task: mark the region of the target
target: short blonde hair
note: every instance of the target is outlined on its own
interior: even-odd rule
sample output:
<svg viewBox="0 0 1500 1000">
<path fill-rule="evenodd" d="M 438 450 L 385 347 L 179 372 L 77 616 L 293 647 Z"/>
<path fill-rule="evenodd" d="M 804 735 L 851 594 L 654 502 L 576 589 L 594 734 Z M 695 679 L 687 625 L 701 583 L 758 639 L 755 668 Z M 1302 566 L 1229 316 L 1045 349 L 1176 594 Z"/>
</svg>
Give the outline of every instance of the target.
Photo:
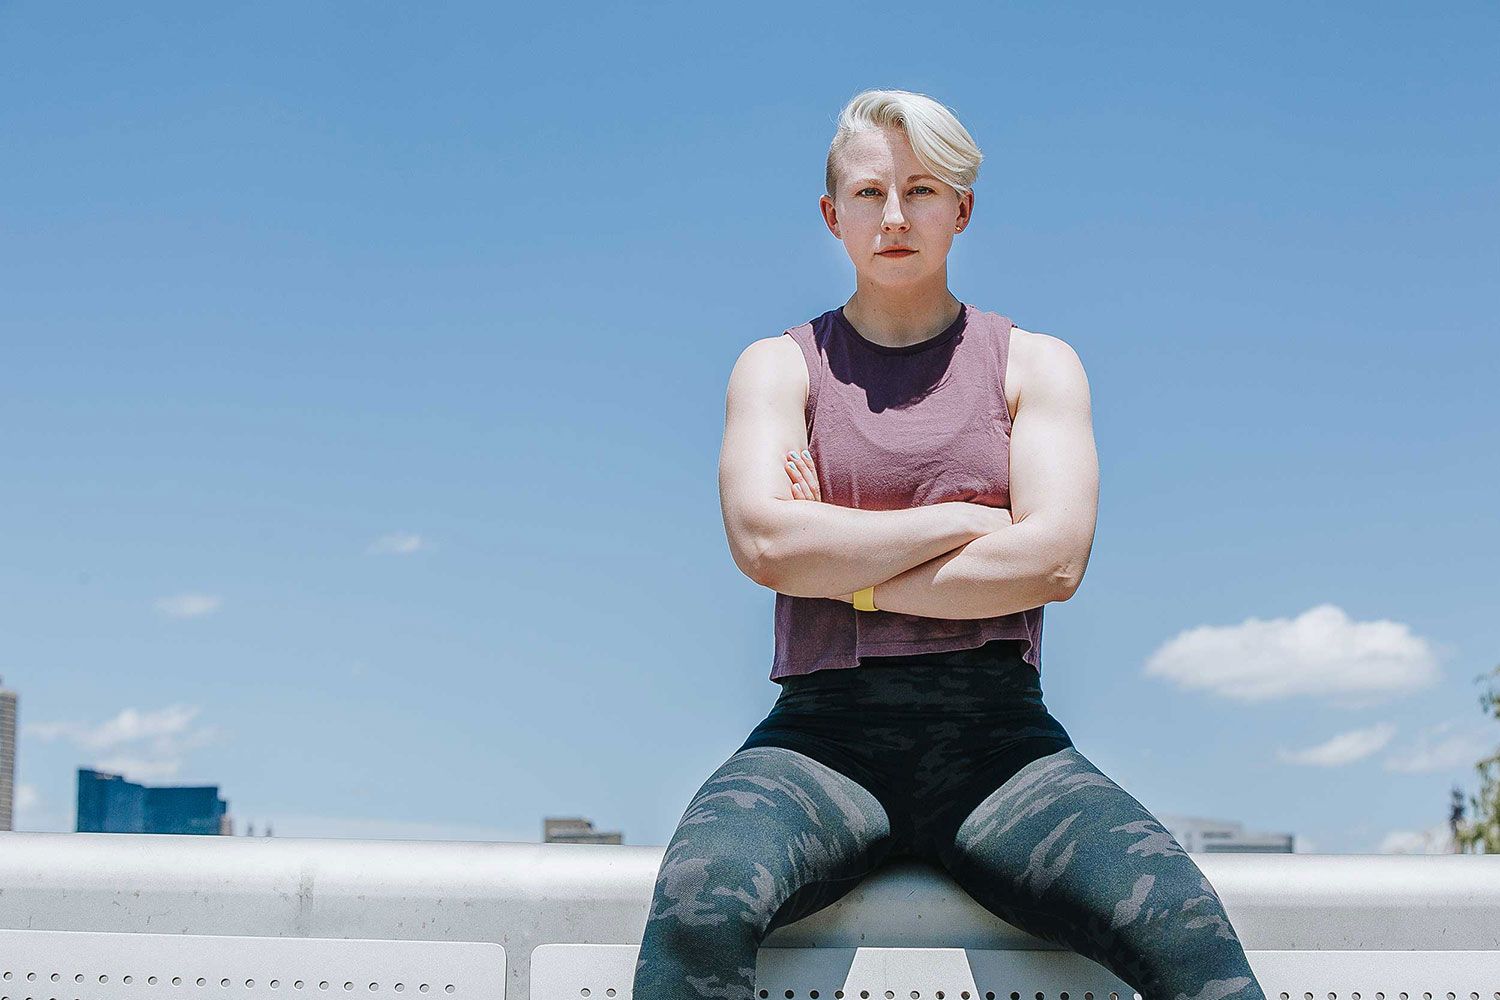
<svg viewBox="0 0 1500 1000">
<path fill-rule="evenodd" d="M 983 155 L 972 138 L 951 110 L 929 96 L 908 91 L 871 89 L 859 93 L 846 104 L 838 117 L 836 133 L 830 146 L 826 168 L 826 187 L 830 198 L 835 195 L 838 181 L 836 168 L 838 157 L 852 134 L 882 128 L 898 128 L 905 134 L 917 158 L 927 171 L 958 191 L 961 196 L 973 187 Z"/>
</svg>

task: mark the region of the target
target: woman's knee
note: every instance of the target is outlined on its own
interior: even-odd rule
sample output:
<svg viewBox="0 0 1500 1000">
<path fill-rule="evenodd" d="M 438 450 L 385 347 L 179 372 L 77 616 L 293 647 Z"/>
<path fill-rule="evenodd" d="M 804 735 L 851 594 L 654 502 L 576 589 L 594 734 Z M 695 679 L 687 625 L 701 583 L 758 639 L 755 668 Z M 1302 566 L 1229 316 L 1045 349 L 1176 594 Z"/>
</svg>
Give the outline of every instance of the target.
<svg viewBox="0 0 1500 1000">
<path fill-rule="evenodd" d="M 1136 800 L 1094 767 L 1076 748 L 1069 747 L 1029 763 L 976 806 L 958 828 L 942 860 L 963 888 L 998 912 L 1050 914 L 1070 925 L 1088 918 L 1120 930 L 1145 914 L 1160 920 L 1163 906 L 1186 903 L 1175 896 L 1201 895 L 1202 874 L 1161 824 Z"/>
<path fill-rule="evenodd" d="M 1211 885 L 1186 852 L 1147 808 L 1107 777 L 1073 747 L 1031 763 L 982 802 L 961 825 L 946 859 L 955 878 L 979 901 L 1023 929 L 1086 954 L 1131 982 L 1153 986 L 1215 976 L 1236 984 L 1235 998 L 1259 996 L 1238 940 Z"/>
</svg>

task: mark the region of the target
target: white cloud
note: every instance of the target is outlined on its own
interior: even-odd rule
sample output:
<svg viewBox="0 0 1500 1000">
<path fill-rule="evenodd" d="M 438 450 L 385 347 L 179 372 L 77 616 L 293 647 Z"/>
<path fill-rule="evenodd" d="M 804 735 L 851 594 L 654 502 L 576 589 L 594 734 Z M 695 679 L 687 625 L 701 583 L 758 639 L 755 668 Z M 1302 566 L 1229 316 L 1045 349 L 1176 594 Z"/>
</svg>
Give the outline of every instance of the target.
<svg viewBox="0 0 1500 1000">
<path fill-rule="evenodd" d="M 160 746 L 179 738 L 191 739 L 199 746 L 207 730 L 191 731 L 190 724 L 201 710 L 198 706 L 174 704 L 153 712 L 140 712 L 133 708 L 126 708 L 112 718 L 97 724 L 71 722 L 35 723 L 23 725 L 22 732 L 48 742 L 61 736 L 88 750 L 97 751 L 112 748 L 126 743 L 149 740 Z"/>
<path fill-rule="evenodd" d="M 197 706 L 174 704 L 158 710 L 143 712 L 128 708 L 101 723 L 47 722 L 22 724 L 22 735 L 48 742 L 57 739 L 65 739 L 93 757 L 93 761 L 84 765 L 97 770 L 121 774 L 131 781 L 156 781 L 176 777 L 181 771 L 185 752 L 215 742 L 219 736 L 218 731 L 210 727 L 192 724 L 202 709 Z"/>
<path fill-rule="evenodd" d="M 90 749 L 99 749 L 142 740 L 151 740 L 158 745 L 189 732 L 189 723 L 201 712 L 198 706 L 175 704 L 154 712 L 139 712 L 132 708 L 125 709 L 116 716 L 84 734 L 81 744 Z"/>
<path fill-rule="evenodd" d="M 1297 751 L 1278 749 L 1277 758 L 1285 762 L 1327 767 L 1346 765 L 1366 758 L 1383 748 L 1395 734 L 1397 727 L 1391 723 L 1381 723 L 1371 727 L 1349 731 L 1335 736 L 1321 744 Z"/>
<path fill-rule="evenodd" d="M 187 618 L 198 617 L 212 613 L 218 610 L 221 604 L 221 599 L 213 595 L 189 593 L 156 599 L 154 603 L 155 610 L 164 615 L 174 618 Z"/>
<path fill-rule="evenodd" d="M 1389 756 L 1384 763 L 1387 770 L 1406 773 L 1430 773 L 1474 766 L 1480 759 L 1495 754 L 1500 735 L 1490 731 L 1451 732 L 1458 724 L 1450 720 L 1434 727 L 1412 744 Z"/>
<path fill-rule="evenodd" d="M 14 805 L 17 811 L 32 809 L 39 805 L 42 800 L 34 785 L 20 782 L 16 787 L 16 793 Z"/>
<path fill-rule="evenodd" d="M 20 733 L 35 738 L 43 742 L 50 742 L 58 738 L 70 735 L 80 725 L 72 722 L 54 722 L 32 723 L 27 722 L 20 725 Z"/>
<path fill-rule="evenodd" d="M 366 552 L 372 554 L 396 554 L 401 555 L 415 553 L 423 548 L 423 540 L 420 535 L 412 533 L 402 533 L 398 532 L 384 536 L 371 543 Z"/>
<path fill-rule="evenodd" d="M 15 796 L 12 820 L 12 829 L 18 831 L 43 832 L 65 832 L 71 829 L 66 818 L 52 815 L 35 785 L 27 783 L 18 783 L 15 787 Z"/>
<path fill-rule="evenodd" d="M 1440 822 L 1424 830 L 1413 831 L 1405 830 L 1392 831 L 1384 837 L 1378 849 L 1378 853 L 1411 854 L 1444 854 L 1453 853 L 1451 830 L 1446 822 Z"/>
<path fill-rule="evenodd" d="M 1180 687 L 1204 690 L 1246 702 L 1297 696 L 1325 696 L 1352 706 L 1373 696 L 1386 697 L 1428 686 L 1438 678 L 1436 654 L 1427 640 L 1412 633 L 1408 625 L 1385 620 L 1354 622 L 1336 605 L 1323 603 L 1292 619 L 1248 619 L 1236 626 L 1195 626 L 1168 640 L 1149 657 L 1143 673 L 1176 681 Z"/>
</svg>

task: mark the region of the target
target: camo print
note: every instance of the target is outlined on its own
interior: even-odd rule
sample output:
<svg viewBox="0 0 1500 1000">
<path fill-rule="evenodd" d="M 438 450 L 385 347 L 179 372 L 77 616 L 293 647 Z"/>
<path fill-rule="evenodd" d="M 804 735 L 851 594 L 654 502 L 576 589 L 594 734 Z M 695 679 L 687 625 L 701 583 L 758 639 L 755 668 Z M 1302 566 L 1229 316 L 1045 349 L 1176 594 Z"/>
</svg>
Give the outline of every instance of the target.
<svg viewBox="0 0 1500 1000">
<path fill-rule="evenodd" d="M 977 649 L 906 657 L 865 657 L 860 667 L 788 677 L 770 713 L 695 794 L 669 843 L 658 874 L 635 974 L 634 1000 L 753 1000 L 756 951 L 766 933 L 835 902 L 887 859 L 911 855 L 942 867 L 979 903 L 1014 926 L 1092 958 L 1150 1000 L 1265 1000 L 1216 892 L 1186 853 L 1145 807 L 1090 764 L 1042 703 L 1039 676 L 1011 641 L 997 640 Z"/>
<path fill-rule="evenodd" d="M 1140 803 L 1094 767 L 1077 749 L 1071 746 L 1026 765 L 975 809 L 937 860 L 970 895 L 996 915 L 1038 937 L 1070 948 L 1103 965 L 1148 1000 L 1265 1000 L 1216 892 L 1186 852 Z"/>
<path fill-rule="evenodd" d="M 752 999 L 758 943 L 770 929 L 821 909 L 849 891 L 886 856 L 893 842 L 885 811 L 867 790 L 831 769 L 794 751 L 773 746 L 738 750 L 707 779 L 688 806 L 662 859 L 635 974 L 632 997 L 647 1000 L 701 998 Z"/>
</svg>

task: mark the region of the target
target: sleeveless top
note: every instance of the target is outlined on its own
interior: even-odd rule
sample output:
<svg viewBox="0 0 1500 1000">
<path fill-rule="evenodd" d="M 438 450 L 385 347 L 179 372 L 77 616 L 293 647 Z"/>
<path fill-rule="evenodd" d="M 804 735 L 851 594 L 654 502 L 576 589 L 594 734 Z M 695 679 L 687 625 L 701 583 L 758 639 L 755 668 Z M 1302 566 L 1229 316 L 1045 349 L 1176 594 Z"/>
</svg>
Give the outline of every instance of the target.
<svg viewBox="0 0 1500 1000">
<path fill-rule="evenodd" d="M 869 510 L 903 509 L 949 501 L 970 501 L 1008 509 L 1010 416 L 1003 387 L 1012 323 L 1008 318 L 964 303 L 955 322 L 936 337 L 896 348 L 867 341 L 848 322 L 841 307 L 784 332 L 800 346 L 808 368 L 809 386 L 805 413 L 809 444 L 824 503 Z M 791 596 L 775 594 L 775 653 L 770 679 L 860 666 L 860 658 L 971 649 L 994 639 L 1022 639 L 1024 659 L 1039 671 L 1043 607 L 983 619 L 940 619 L 883 611 L 863 612 L 838 599 Z"/>
</svg>

